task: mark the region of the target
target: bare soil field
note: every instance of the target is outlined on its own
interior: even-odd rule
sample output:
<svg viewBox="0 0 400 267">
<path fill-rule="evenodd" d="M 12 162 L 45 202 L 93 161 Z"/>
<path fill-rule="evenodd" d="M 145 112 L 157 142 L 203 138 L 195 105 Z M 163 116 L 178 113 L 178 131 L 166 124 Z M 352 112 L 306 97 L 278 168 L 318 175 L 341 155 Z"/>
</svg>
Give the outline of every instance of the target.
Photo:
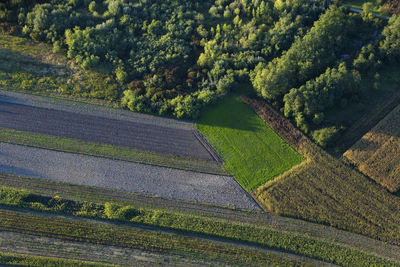
<svg viewBox="0 0 400 267">
<path fill-rule="evenodd" d="M 348 150 L 342 155 L 347 159 L 358 167 L 360 171 L 368 176 L 392 192 L 400 191 L 400 105 L 399 105 L 390 113 L 358 141 Z"/>
<path fill-rule="evenodd" d="M 0 127 L 2 127 L 24 131 L 36 132 L 53 135 L 79 139 L 121 146 L 126 146 L 149 151 L 153 151 L 197 158 L 213 160 L 212 156 L 199 141 L 192 130 L 177 129 L 136 122 L 130 122 L 64 111 L 54 110 L 4 102 L 0 102 Z"/>
<path fill-rule="evenodd" d="M 76 184 L 123 190 L 130 192 L 160 196 L 166 198 L 179 199 L 188 201 L 201 202 L 246 209 L 259 209 L 258 205 L 232 177 L 207 174 L 162 167 L 81 155 L 47 150 L 4 143 L 0 143 L 0 172 L 65 182 Z"/>
<path fill-rule="evenodd" d="M 307 160 L 289 171 L 260 187 L 254 192 L 260 202 L 267 209 L 279 215 L 287 216 L 324 224 L 365 235 L 380 240 L 400 245 L 400 199 L 390 193 L 342 161 L 334 158 L 313 143 L 282 116 L 278 113 L 273 111 L 264 101 L 256 99 L 248 99 L 247 101 L 264 120 L 278 133 L 297 149 Z M 269 124 L 271 120 L 275 122 Z"/>
</svg>

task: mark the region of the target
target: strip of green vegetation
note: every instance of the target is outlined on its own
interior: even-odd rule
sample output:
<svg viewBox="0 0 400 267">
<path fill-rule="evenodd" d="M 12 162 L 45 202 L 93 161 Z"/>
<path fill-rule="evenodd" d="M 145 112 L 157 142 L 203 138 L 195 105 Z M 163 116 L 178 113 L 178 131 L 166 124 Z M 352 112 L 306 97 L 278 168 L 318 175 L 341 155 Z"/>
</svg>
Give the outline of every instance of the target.
<svg viewBox="0 0 400 267">
<path fill-rule="evenodd" d="M 57 212 L 65 214 L 71 215 L 130 222 L 166 228 L 182 231 L 208 235 L 252 243 L 271 248 L 287 251 L 308 257 L 317 259 L 342 265 L 359 266 L 364 266 L 389 264 L 390 262 L 375 256 L 369 255 L 363 252 L 342 246 L 290 233 L 282 232 L 267 228 L 243 223 L 237 223 L 224 220 L 180 213 L 166 210 L 160 210 L 142 208 L 138 208 L 132 205 L 125 205 L 125 206 L 109 203 L 80 202 L 64 199 L 60 197 L 47 197 L 34 194 L 26 190 L 15 189 L 8 187 L 0 187 L 0 204 L 43 211 Z"/>
<path fill-rule="evenodd" d="M 210 108 L 204 112 L 196 126 L 209 142 L 216 150 L 225 162 L 224 167 L 231 172 L 238 181 L 246 190 L 251 191 L 282 173 L 288 170 L 293 166 L 303 161 L 303 158 L 258 117 L 248 105 L 242 102 L 236 97 L 228 97 L 221 103 Z"/>
<path fill-rule="evenodd" d="M 273 266 L 295 266 L 305 265 L 298 261 L 286 257 L 288 255 L 281 255 L 265 250 L 254 248 L 247 248 L 235 246 L 228 244 L 214 242 L 196 237 L 186 236 L 170 233 L 150 230 L 140 227 L 89 222 L 84 220 L 71 219 L 60 217 L 54 217 L 0 209 L 0 230 L 11 231 L 29 234 L 33 234 L 72 241 L 85 242 L 124 247 L 148 251 L 160 254 L 173 255 L 177 255 L 189 259 L 203 260 L 215 263 L 219 262 L 230 265 L 249 266 L 263 266 L 267 263 Z"/>
<path fill-rule="evenodd" d="M 0 264 L 19 266 L 43 267 L 58 266 L 64 266 L 87 267 L 95 267 L 118 266 L 116 265 L 107 264 L 99 263 L 95 263 L 75 260 L 56 258 L 38 256 L 30 255 L 24 255 L 12 253 L 4 253 L 0 252 Z"/>
<path fill-rule="evenodd" d="M 134 149 L 132 148 L 112 145 L 75 139 L 55 136 L 37 133 L 20 131 L 4 128 L 0 128 L 0 142 L 5 142 L 14 144 L 30 146 L 67 152 L 83 154 L 93 156 L 97 156 L 127 161 L 180 169 L 215 174 L 228 175 L 217 162 L 173 155 L 152 152 Z"/>
</svg>

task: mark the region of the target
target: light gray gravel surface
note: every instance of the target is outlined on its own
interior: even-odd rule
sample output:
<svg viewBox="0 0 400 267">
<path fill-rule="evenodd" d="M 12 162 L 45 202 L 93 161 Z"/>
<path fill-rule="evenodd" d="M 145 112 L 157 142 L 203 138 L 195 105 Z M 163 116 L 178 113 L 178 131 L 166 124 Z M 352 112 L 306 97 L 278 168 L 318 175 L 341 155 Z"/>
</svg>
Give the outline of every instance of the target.
<svg viewBox="0 0 400 267">
<path fill-rule="evenodd" d="M 33 95 L 15 92 L 0 90 L 0 101 L 37 107 L 77 113 L 85 115 L 90 115 L 113 119 L 148 124 L 178 129 L 194 130 L 194 122 L 172 119 L 132 112 L 126 110 L 110 108 L 105 106 L 80 102 L 73 101 L 65 99 Z"/>
<path fill-rule="evenodd" d="M 247 209 L 260 209 L 256 203 L 232 177 L 199 173 L 155 166 L 81 155 L 47 150 L 4 143 L 0 143 L 0 172 L 37 178 L 41 178 L 77 184 L 122 190 L 136 193 L 140 193 L 168 198 L 212 204 Z"/>
</svg>

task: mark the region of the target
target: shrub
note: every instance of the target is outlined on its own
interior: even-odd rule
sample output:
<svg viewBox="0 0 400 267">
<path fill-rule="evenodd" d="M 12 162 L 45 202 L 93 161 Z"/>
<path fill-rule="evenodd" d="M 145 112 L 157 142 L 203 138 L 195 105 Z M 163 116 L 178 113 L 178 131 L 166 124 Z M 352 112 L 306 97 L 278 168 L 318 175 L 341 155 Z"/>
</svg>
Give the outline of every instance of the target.
<svg viewBox="0 0 400 267">
<path fill-rule="evenodd" d="M 325 147 L 331 143 L 337 136 L 340 130 L 335 126 L 331 126 L 333 127 L 329 127 L 316 130 L 312 132 L 312 137 L 315 142 L 322 147 Z"/>
</svg>

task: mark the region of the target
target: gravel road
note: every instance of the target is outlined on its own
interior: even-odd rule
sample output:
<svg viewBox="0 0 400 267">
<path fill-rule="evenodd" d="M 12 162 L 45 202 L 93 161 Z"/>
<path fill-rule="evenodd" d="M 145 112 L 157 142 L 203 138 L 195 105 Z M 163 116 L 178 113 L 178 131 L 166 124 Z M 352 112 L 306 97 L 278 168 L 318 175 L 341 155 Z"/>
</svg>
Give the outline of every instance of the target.
<svg viewBox="0 0 400 267">
<path fill-rule="evenodd" d="M 87 156 L 9 144 L 0 143 L 0 172 L 31 177 L 40 178 L 77 184 L 122 190 L 136 193 L 140 193 L 168 198 L 205 203 L 209 203 L 224 206 L 255 210 L 260 208 L 255 202 L 232 177 L 206 174 L 148 165 Z"/>
<path fill-rule="evenodd" d="M 9 128 L 24 131 L 28 131 L 79 139 L 110 144 L 115 145 L 133 147 L 138 149 L 192 157 L 212 160 L 213 158 L 196 137 L 193 130 L 173 128 L 151 124 L 122 120 L 118 120 L 109 118 L 70 112 L 30 106 L 0 101 L 0 127 Z"/>
</svg>

